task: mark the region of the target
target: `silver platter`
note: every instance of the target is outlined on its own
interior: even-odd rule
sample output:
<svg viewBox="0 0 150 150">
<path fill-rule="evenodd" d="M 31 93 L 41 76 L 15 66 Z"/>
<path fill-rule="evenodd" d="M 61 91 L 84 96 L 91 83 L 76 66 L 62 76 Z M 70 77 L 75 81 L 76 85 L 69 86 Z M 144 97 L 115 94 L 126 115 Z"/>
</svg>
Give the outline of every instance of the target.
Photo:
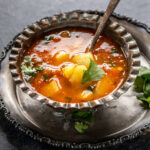
<svg viewBox="0 0 150 150">
<path fill-rule="evenodd" d="M 109 105 L 104 105 L 102 109 L 102 114 L 100 120 L 104 127 L 104 124 L 107 124 L 107 128 L 100 128 L 100 131 L 95 131 L 93 134 L 97 136 L 96 140 L 92 139 L 83 143 L 77 142 L 79 143 L 74 143 L 74 142 L 66 139 L 62 142 L 59 137 L 54 139 L 53 140 L 50 136 L 44 137 L 44 130 L 42 125 L 38 124 L 34 118 L 31 114 L 26 108 L 24 104 L 22 104 L 16 96 L 16 91 L 18 91 L 14 84 L 12 80 L 11 75 L 9 68 L 8 57 L 10 52 L 8 51 L 5 58 L 1 63 L 0 78 L 0 92 L 3 98 L 2 102 L 4 103 L 3 107 L 7 108 L 9 111 L 11 116 L 7 119 L 13 118 L 19 125 L 19 128 L 28 134 L 35 139 L 57 146 L 76 148 L 81 148 L 85 147 L 92 148 L 97 148 L 104 147 L 110 145 L 114 145 L 135 137 L 140 134 L 143 130 L 149 126 L 150 122 L 150 111 L 143 109 L 140 104 L 140 101 L 136 99 L 136 93 L 132 87 L 124 94 L 120 98 L 115 101 L 110 102 Z M 144 66 L 150 67 L 150 35 L 146 31 L 134 24 L 141 24 L 131 20 L 130 18 L 122 17 L 118 15 L 113 15 L 112 20 L 119 22 L 123 26 L 131 33 L 136 40 L 140 49 L 141 53 L 141 65 Z M 99 13 L 97 12 L 90 12 L 93 13 Z M 143 24 L 140 25 L 143 26 Z"/>
</svg>

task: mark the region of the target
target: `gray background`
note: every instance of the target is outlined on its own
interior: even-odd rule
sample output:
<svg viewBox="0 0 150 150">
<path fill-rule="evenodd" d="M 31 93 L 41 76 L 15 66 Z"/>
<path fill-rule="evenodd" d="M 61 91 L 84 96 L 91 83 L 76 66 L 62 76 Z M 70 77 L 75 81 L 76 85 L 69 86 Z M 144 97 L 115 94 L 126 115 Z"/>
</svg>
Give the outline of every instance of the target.
<svg viewBox="0 0 150 150">
<path fill-rule="evenodd" d="M 36 21 L 43 17 L 52 15 L 58 13 L 65 12 L 78 9 L 87 10 L 105 10 L 109 0 L 0 0 L 0 52 L 3 48 L 12 38 L 26 26 Z M 11 126 L 3 116 L 2 112 L 0 112 L 0 150 L 12 150 L 16 149 L 27 150 L 31 150 L 31 149 L 35 150 L 57 149 L 44 144 L 38 142 L 33 140 L 27 136 L 23 134 L 16 129 Z M 150 16 L 149 18 L 150 10 L 150 0 L 121 0 L 119 5 L 115 12 L 120 13 L 118 14 L 129 16 L 142 22 L 150 26 Z M 150 134 L 143 136 L 136 139 L 114 147 L 108 148 L 106 149 L 113 150 L 149 150 L 150 148 Z"/>
</svg>

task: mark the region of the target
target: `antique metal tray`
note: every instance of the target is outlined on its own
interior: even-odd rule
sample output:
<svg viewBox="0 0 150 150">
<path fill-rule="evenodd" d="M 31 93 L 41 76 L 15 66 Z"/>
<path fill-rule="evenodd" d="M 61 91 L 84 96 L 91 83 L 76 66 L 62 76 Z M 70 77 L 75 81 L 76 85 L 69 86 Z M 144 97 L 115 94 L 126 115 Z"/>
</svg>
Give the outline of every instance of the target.
<svg viewBox="0 0 150 150">
<path fill-rule="evenodd" d="M 109 120 L 109 131 L 104 129 L 104 133 L 99 133 L 99 141 L 90 141 L 82 143 L 77 143 L 65 141 L 61 141 L 56 139 L 52 139 L 51 137 L 45 137 L 42 133 L 40 128 L 33 119 L 29 112 L 27 112 L 23 106 L 19 101 L 16 96 L 16 88 L 13 83 L 10 72 L 9 68 L 8 57 L 12 46 L 15 39 L 15 36 L 14 38 L 1 53 L 0 58 L 1 67 L 0 68 L 0 96 L 1 101 L 0 102 L 1 108 L 4 112 L 5 117 L 16 127 L 33 138 L 34 139 L 56 146 L 66 147 L 73 148 L 99 148 L 113 145 L 124 142 L 124 141 L 135 138 L 148 128 L 150 124 L 150 111 L 143 109 L 140 104 L 140 101 L 136 99 L 136 93 L 132 87 L 124 94 L 117 100 L 112 102 L 108 105 L 104 105 L 102 111 L 105 111 L 105 116 L 101 117 L 102 123 L 105 120 Z M 121 16 L 117 14 L 113 14 L 111 19 L 116 21 L 126 28 L 126 30 L 130 32 L 136 40 L 141 52 L 141 65 L 145 66 L 150 67 L 149 61 L 150 57 L 150 29 L 146 25 L 136 21 L 124 16 Z M 101 15 L 103 14 L 103 12 L 91 11 L 86 11 L 86 13 Z M 85 11 L 73 11 L 80 13 L 85 13 Z"/>
</svg>

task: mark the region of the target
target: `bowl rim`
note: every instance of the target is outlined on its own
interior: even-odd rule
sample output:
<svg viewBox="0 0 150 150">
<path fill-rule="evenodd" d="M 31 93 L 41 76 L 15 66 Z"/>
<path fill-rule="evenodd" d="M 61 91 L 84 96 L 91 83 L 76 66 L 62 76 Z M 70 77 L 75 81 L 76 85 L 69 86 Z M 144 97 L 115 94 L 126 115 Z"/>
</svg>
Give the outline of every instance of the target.
<svg viewBox="0 0 150 150">
<path fill-rule="evenodd" d="M 105 104 L 113 100 L 117 99 L 131 87 L 138 74 L 140 67 L 140 51 L 136 42 L 130 33 L 126 31 L 124 27 L 120 25 L 116 22 L 110 19 L 109 28 L 110 28 L 126 42 L 128 51 L 129 52 L 131 56 L 131 60 L 130 71 L 129 71 L 127 79 L 119 89 L 109 94 L 104 97 L 94 100 L 80 103 L 66 103 L 57 101 L 47 98 L 39 93 L 33 90 L 27 86 L 20 76 L 18 69 L 18 61 L 20 52 L 23 50 L 23 43 L 28 42 L 29 39 L 35 34 L 39 32 L 43 32 L 58 25 L 60 26 L 66 23 L 70 23 L 74 24 L 76 22 L 81 22 L 86 24 L 90 23 L 96 26 L 100 21 L 101 17 L 101 15 L 96 14 L 92 14 L 85 12 L 71 12 L 67 13 L 64 13 L 44 18 L 43 18 L 39 21 L 38 21 L 27 27 L 17 36 L 14 42 L 14 46 L 11 49 L 10 55 L 9 58 L 9 65 L 10 71 L 12 75 L 13 81 L 20 87 L 22 92 L 25 93 L 30 96 L 30 97 L 48 105 L 53 107 L 54 108 L 61 108 L 68 109 L 73 108 L 78 109 L 89 108 L 93 108 L 97 106 Z"/>
</svg>

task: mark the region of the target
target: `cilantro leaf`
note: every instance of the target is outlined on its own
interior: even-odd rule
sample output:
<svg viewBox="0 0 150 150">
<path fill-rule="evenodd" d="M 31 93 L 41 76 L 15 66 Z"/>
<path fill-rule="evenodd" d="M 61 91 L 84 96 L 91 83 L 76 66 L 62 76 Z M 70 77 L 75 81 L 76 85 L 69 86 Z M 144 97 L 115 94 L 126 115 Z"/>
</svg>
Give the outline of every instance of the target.
<svg viewBox="0 0 150 150">
<path fill-rule="evenodd" d="M 42 67 L 35 67 L 36 71 L 41 71 L 45 69 Z"/>
<path fill-rule="evenodd" d="M 21 68 L 25 75 L 31 76 L 35 76 L 36 72 L 36 69 L 35 68 L 31 68 L 33 67 L 31 66 L 22 65 Z"/>
<path fill-rule="evenodd" d="M 34 63 L 34 62 L 31 61 L 30 56 L 26 56 L 24 57 L 25 63 L 26 64 L 22 64 L 21 69 L 24 73 L 25 75 L 33 77 L 36 75 L 37 71 L 41 71 L 45 68 L 41 67 L 33 67 Z M 29 79 L 30 78 L 26 79 L 29 80 Z"/>
<path fill-rule="evenodd" d="M 24 58 L 27 63 L 30 63 L 30 57 L 29 56 L 25 56 Z"/>
<path fill-rule="evenodd" d="M 91 85 L 87 87 L 87 89 L 93 92 L 96 87 L 97 86 L 93 86 Z"/>
<path fill-rule="evenodd" d="M 150 80 L 150 69 L 147 68 L 143 66 L 141 66 L 138 76 L 139 77 L 149 78 Z"/>
<path fill-rule="evenodd" d="M 47 81 L 48 79 L 49 78 L 45 75 L 42 76 L 43 81 Z"/>
<path fill-rule="evenodd" d="M 150 96 L 150 80 L 148 79 L 146 79 L 143 86 L 143 90 L 145 95 Z"/>
<path fill-rule="evenodd" d="M 118 50 L 116 48 L 112 48 L 110 53 L 113 54 L 114 53 L 118 53 Z"/>
<path fill-rule="evenodd" d="M 146 97 L 144 94 L 140 94 L 136 96 L 138 97 L 137 98 L 142 101 L 143 101 L 143 104 L 141 104 L 145 107 L 143 108 L 150 108 L 150 97 Z"/>
<path fill-rule="evenodd" d="M 93 122 L 94 116 L 94 115 L 92 111 L 76 111 L 78 112 L 74 112 L 72 115 L 72 119 L 86 122 L 91 123 Z"/>
<path fill-rule="evenodd" d="M 143 87 L 145 83 L 145 80 L 150 79 L 150 69 L 147 68 L 142 66 L 140 69 L 139 73 L 135 81 L 134 85 L 137 92 L 142 92 L 143 91 Z"/>
<path fill-rule="evenodd" d="M 29 64 L 29 65 L 33 65 L 35 63 L 31 61 L 30 56 L 25 56 L 24 58 L 25 62 Z"/>
<path fill-rule="evenodd" d="M 37 71 L 41 71 L 44 69 L 41 67 L 37 68 L 36 66 L 36 68 L 31 66 L 23 65 L 22 64 L 21 68 L 25 75 L 31 76 L 35 76 L 37 72 Z"/>
<path fill-rule="evenodd" d="M 50 35 L 46 36 L 44 38 L 44 44 L 48 44 L 51 39 L 52 39 L 54 38 Z"/>
<path fill-rule="evenodd" d="M 150 108 L 150 69 L 149 69 L 145 67 L 141 67 L 138 75 L 136 79 L 134 84 L 135 88 L 135 89 L 137 92 L 141 92 L 142 94 L 137 95 L 137 98 L 143 102 L 142 106 L 145 108 Z"/>
<path fill-rule="evenodd" d="M 134 83 L 135 88 L 137 92 L 142 92 L 143 91 L 144 79 L 142 77 L 138 76 L 137 77 Z"/>
<path fill-rule="evenodd" d="M 113 62 L 110 62 L 110 66 L 114 67 L 115 66 L 117 65 Z"/>
<path fill-rule="evenodd" d="M 75 129 L 80 133 L 84 133 L 84 131 L 88 129 L 88 125 L 87 125 L 82 122 L 75 122 Z"/>
<path fill-rule="evenodd" d="M 96 81 L 102 78 L 103 78 L 105 73 L 103 69 L 99 68 L 97 64 L 95 64 L 97 63 L 92 60 L 90 60 L 90 64 L 87 70 L 85 71 L 84 71 L 81 83 L 84 83 L 88 81 Z"/>
<path fill-rule="evenodd" d="M 91 125 L 94 119 L 94 115 L 92 111 L 77 111 L 72 114 L 72 118 L 75 122 L 75 128 L 79 133 L 83 133 L 87 128 L 88 130 L 89 125 Z"/>
</svg>

